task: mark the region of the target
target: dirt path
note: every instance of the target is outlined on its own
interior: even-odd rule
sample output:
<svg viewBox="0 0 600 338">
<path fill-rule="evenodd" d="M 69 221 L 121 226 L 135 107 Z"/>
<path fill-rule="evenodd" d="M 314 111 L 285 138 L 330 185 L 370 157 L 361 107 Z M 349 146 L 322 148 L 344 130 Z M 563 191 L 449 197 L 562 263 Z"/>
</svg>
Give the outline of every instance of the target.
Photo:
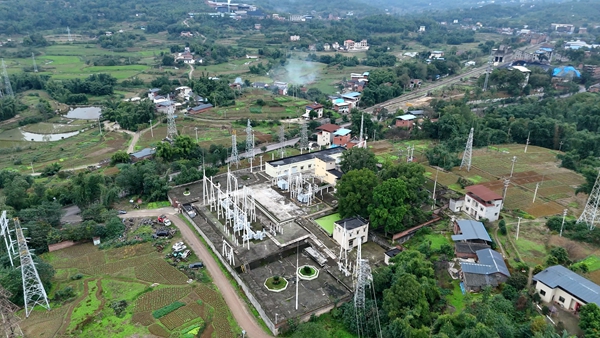
<svg viewBox="0 0 600 338">
<path fill-rule="evenodd" d="M 201 242 L 197 235 L 178 217 L 178 213 L 172 208 L 163 208 L 152 210 L 136 210 L 120 217 L 141 217 L 158 216 L 164 213 L 171 215 L 170 219 L 177 227 L 181 232 L 183 238 L 196 254 L 204 263 L 215 284 L 218 288 L 237 323 L 242 329 L 246 331 L 246 337 L 253 338 L 273 337 L 264 331 L 257 322 L 245 303 L 240 297 L 219 266 L 207 248 Z"/>
<path fill-rule="evenodd" d="M 193 65 L 190 64 L 189 67 L 190 65 L 190 70 L 188 76 L 188 77 L 191 81 L 192 78 L 192 74 L 193 76 L 194 69 Z"/>
<path fill-rule="evenodd" d="M 139 132 L 135 132 L 137 133 L 133 133 L 133 136 L 131 141 L 128 147 L 127 152 L 128 153 L 133 153 L 136 145 L 139 140 L 141 133 Z"/>
<path fill-rule="evenodd" d="M 495 241 L 497 245 L 500 249 L 502 253 L 503 257 L 507 257 L 506 253 L 503 247 L 501 242 L 499 241 L 497 233 L 498 233 L 498 228 L 496 227 L 493 232 L 494 240 Z"/>
</svg>

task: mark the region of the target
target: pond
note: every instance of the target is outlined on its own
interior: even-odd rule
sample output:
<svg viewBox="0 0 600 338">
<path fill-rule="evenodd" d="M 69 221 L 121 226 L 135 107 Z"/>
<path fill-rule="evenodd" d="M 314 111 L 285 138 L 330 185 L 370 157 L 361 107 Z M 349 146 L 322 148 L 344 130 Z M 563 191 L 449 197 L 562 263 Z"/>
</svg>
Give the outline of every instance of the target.
<svg viewBox="0 0 600 338">
<path fill-rule="evenodd" d="M 17 129 L 13 129 L 1 132 L 0 135 L 0 140 L 9 141 L 26 141 L 41 142 L 56 141 L 68 138 L 76 135 L 80 133 L 80 131 L 76 131 L 64 133 L 44 134 L 25 132 L 19 128 Z"/>
<path fill-rule="evenodd" d="M 65 116 L 66 118 L 79 119 L 94 120 L 98 119 L 101 114 L 101 108 L 99 107 L 80 107 L 70 110 Z"/>
</svg>

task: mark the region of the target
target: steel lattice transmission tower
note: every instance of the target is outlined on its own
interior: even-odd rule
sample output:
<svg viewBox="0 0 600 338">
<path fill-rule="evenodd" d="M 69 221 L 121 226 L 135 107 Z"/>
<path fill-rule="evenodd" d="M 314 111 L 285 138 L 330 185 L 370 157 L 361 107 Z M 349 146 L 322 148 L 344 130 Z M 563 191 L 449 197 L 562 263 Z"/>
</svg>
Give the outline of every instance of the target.
<svg viewBox="0 0 600 338">
<path fill-rule="evenodd" d="M 9 77 L 8 76 L 5 63 L 3 59 L 1 61 L 2 66 L 2 70 L 4 79 L 4 94 L 11 97 L 13 96 L 13 92 Z"/>
<path fill-rule="evenodd" d="M 469 135 L 463 155 L 461 163 L 460 168 L 466 167 L 468 172 L 469 170 L 470 172 L 472 158 L 472 154 L 473 138 L 474 128 L 471 128 L 470 131 Z"/>
<path fill-rule="evenodd" d="M 232 135 L 232 147 L 231 158 L 230 162 L 235 164 L 236 166 L 236 168 L 239 164 L 239 156 L 237 146 L 237 139 L 236 132 L 237 131 L 233 130 Z"/>
<path fill-rule="evenodd" d="M 174 109 L 174 105 L 171 104 L 168 109 L 167 112 L 167 138 L 170 140 L 174 140 L 178 134 L 175 121 Z"/>
<path fill-rule="evenodd" d="M 307 123 L 303 123 L 301 127 L 300 142 L 300 149 L 302 150 L 306 149 L 307 150 L 309 149 L 308 132 L 307 127 Z"/>
<path fill-rule="evenodd" d="M 19 326 L 20 318 L 15 314 L 20 308 L 14 304 L 9 300 L 12 295 L 9 291 L 0 286 L 0 312 L 1 320 L 0 324 L 7 338 L 19 337 L 23 337 L 24 335 Z"/>
<path fill-rule="evenodd" d="M 254 135 L 253 130 L 250 119 L 249 118 L 247 122 L 246 135 L 246 157 L 249 158 L 253 158 L 255 157 L 254 150 L 255 145 L 254 142 Z"/>
<path fill-rule="evenodd" d="M 34 54 L 32 51 L 33 68 L 35 73 L 39 72 L 38 71 L 38 70 Z"/>
<path fill-rule="evenodd" d="M 593 230 L 600 221 L 599 213 L 600 201 L 600 172 L 595 183 L 589 197 L 583 212 L 578 219 L 576 223 L 583 223 L 587 224 L 590 230 Z"/>
<path fill-rule="evenodd" d="M 21 228 L 18 218 L 14 218 L 15 231 L 20 259 L 22 275 L 25 310 L 26 317 L 28 317 L 36 305 L 40 305 L 50 311 L 50 307 L 47 295 L 36 268 L 31 254 L 28 248 L 26 239 Z"/>
<path fill-rule="evenodd" d="M 354 302 L 355 308 L 358 312 L 358 309 L 364 309 L 365 305 L 365 289 L 368 284 L 369 286 L 372 279 L 371 269 L 367 259 L 362 259 L 361 254 L 361 245 L 359 244 L 357 248 L 357 262 L 355 272 L 356 284 L 355 289 Z"/>
</svg>

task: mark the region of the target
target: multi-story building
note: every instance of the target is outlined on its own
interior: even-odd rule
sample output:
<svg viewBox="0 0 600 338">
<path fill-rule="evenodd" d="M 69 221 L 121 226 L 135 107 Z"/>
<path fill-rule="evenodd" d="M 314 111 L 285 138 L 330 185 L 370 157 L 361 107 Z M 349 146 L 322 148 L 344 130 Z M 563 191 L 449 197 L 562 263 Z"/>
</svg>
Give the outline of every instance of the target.
<svg viewBox="0 0 600 338">
<path fill-rule="evenodd" d="M 477 220 L 483 219 L 487 219 L 490 221 L 495 221 L 499 219 L 499 215 L 503 205 L 503 197 L 483 185 L 474 185 L 466 187 L 467 194 L 459 199 L 451 199 L 450 202 L 449 209 L 455 212 L 463 211 Z"/>
<path fill-rule="evenodd" d="M 317 133 L 317 143 L 318 145 L 323 147 L 323 146 L 327 147 L 331 145 L 333 141 L 333 133 L 342 127 L 339 126 L 334 124 L 329 123 L 320 126 L 316 128 L 318 132 Z"/>
<path fill-rule="evenodd" d="M 532 277 L 536 291 L 544 302 L 558 305 L 568 310 L 577 312 L 580 307 L 589 303 L 594 303 L 600 306 L 600 286 L 594 283 L 572 271 L 560 265 L 556 265 L 547 268 Z"/>
<path fill-rule="evenodd" d="M 360 216 L 351 217 L 343 219 L 334 223 L 333 238 L 336 242 L 346 250 L 349 250 L 362 244 L 367 242 L 368 236 L 368 227 L 369 223 Z"/>
</svg>

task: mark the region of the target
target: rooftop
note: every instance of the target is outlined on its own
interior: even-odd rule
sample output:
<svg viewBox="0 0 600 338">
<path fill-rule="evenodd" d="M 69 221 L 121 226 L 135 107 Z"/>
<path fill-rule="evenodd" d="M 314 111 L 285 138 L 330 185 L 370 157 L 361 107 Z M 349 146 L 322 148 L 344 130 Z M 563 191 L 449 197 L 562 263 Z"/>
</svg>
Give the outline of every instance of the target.
<svg viewBox="0 0 600 338">
<path fill-rule="evenodd" d="M 189 108 L 189 110 L 193 111 L 197 111 L 205 109 L 212 108 L 213 106 L 212 104 L 208 103 L 204 104 L 202 104 L 195 107 Z"/>
<path fill-rule="evenodd" d="M 600 306 L 600 286 L 594 283 L 572 271 L 560 265 L 556 265 L 547 268 L 534 276 L 533 275 L 533 280 L 544 284 L 551 288 L 555 288 L 558 287 L 587 303 L 594 303 Z"/>
<path fill-rule="evenodd" d="M 335 137 L 336 136 L 343 136 L 347 135 L 352 132 L 351 131 L 350 129 L 342 128 L 339 129 L 334 132 Z"/>
<path fill-rule="evenodd" d="M 476 274 L 487 275 L 495 273 L 500 273 L 510 278 L 510 273 L 507 267 L 501 254 L 491 249 L 487 248 L 487 249 L 478 250 L 476 253 L 478 258 L 479 263 L 460 262 L 461 268 L 464 273 L 471 273 Z"/>
<path fill-rule="evenodd" d="M 153 89 L 149 89 L 149 92 L 153 93 L 158 92 L 161 90 L 158 88 L 151 88 Z"/>
<path fill-rule="evenodd" d="M 532 71 L 527 68 L 523 66 L 512 66 L 513 69 L 521 71 L 523 73 L 529 73 Z"/>
<path fill-rule="evenodd" d="M 315 129 L 320 130 L 332 133 L 336 131 L 341 128 L 340 126 L 333 124 L 329 123 L 320 126 Z"/>
<path fill-rule="evenodd" d="M 455 252 L 458 253 L 470 253 L 475 254 L 479 250 L 490 248 L 491 247 L 487 244 L 481 243 L 459 242 L 455 242 Z"/>
<path fill-rule="evenodd" d="M 323 105 L 316 103 L 312 103 L 314 104 L 307 105 L 306 108 L 309 109 L 318 109 L 323 108 Z"/>
<path fill-rule="evenodd" d="M 331 148 L 314 152 L 297 155 L 271 161 L 267 161 L 268 164 L 274 167 L 296 163 L 309 160 L 317 157 L 320 155 L 325 155 L 329 156 L 341 153 L 346 149 L 342 147 L 337 147 L 335 148 Z"/>
<path fill-rule="evenodd" d="M 155 150 L 151 148 L 145 148 L 135 153 L 131 153 L 130 155 L 136 158 L 142 158 L 151 155 L 155 153 Z"/>
<path fill-rule="evenodd" d="M 343 173 L 340 171 L 336 169 L 329 169 L 331 170 L 326 170 L 333 175 L 338 179 L 340 179 L 342 177 Z"/>
<path fill-rule="evenodd" d="M 465 188 L 467 192 L 472 194 L 476 196 L 485 201 L 502 200 L 502 196 L 498 194 L 486 187 L 482 185 L 471 185 L 473 186 L 468 186 Z"/>
<path fill-rule="evenodd" d="M 355 216 L 336 221 L 335 223 L 341 226 L 346 228 L 348 230 L 352 230 L 363 226 L 369 223 L 361 217 L 359 216 Z"/>
<path fill-rule="evenodd" d="M 416 116 L 419 115 L 424 115 L 424 110 L 416 110 L 412 111 L 409 111 L 408 114 L 411 114 Z"/>
<path fill-rule="evenodd" d="M 415 115 L 409 114 L 403 114 L 405 115 L 397 116 L 396 118 L 406 121 L 414 120 L 416 117 Z"/>
<path fill-rule="evenodd" d="M 461 231 L 461 235 L 455 235 L 451 236 L 453 241 L 470 240 L 484 240 L 488 242 L 492 242 L 492 241 L 487 231 L 482 223 L 477 221 L 471 220 L 457 220 L 456 222 Z"/>
<path fill-rule="evenodd" d="M 385 255 L 391 258 L 394 257 L 400 253 L 402 251 L 398 248 L 394 248 L 390 250 L 385 252 Z"/>
<path fill-rule="evenodd" d="M 362 94 L 358 92 L 348 92 L 350 93 L 346 93 L 342 94 L 342 97 L 352 98 L 356 98 L 360 96 Z"/>
</svg>

